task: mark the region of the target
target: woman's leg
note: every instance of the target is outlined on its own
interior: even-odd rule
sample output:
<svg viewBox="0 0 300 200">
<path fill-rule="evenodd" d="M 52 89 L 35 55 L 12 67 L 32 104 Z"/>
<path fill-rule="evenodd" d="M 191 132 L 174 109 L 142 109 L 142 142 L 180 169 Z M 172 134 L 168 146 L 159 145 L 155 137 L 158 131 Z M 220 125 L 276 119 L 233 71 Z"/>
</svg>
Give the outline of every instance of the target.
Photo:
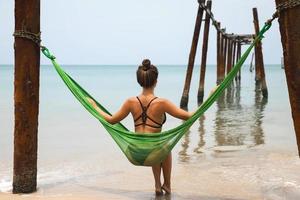
<svg viewBox="0 0 300 200">
<path fill-rule="evenodd" d="M 155 188 L 156 192 L 161 192 L 161 182 L 160 178 L 161 174 L 161 164 L 157 164 L 157 165 L 152 166 L 152 169 L 155 181 Z"/>
<path fill-rule="evenodd" d="M 171 175 L 172 161 L 172 157 L 171 152 L 167 157 L 162 163 L 162 165 L 164 181 L 162 188 L 168 193 L 171 193 Z"/>
</svg>

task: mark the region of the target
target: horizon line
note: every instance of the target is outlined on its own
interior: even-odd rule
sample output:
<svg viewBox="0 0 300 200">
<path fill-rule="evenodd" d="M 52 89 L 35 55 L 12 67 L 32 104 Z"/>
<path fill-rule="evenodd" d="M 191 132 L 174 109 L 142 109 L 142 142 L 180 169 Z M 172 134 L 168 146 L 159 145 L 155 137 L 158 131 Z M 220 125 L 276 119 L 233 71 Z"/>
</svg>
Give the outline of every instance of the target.
<svg viewBox="0 0 300 200">
<path fill-rule="evenodd" d="M 139 66 L 139 64 L 59 64 L 63 66 L 69 66 L 71 65 L 76 66 L 84 66 L 82 65 L 91 66 Z M 171 66 L 187 66 L 187 64 L 157 64 L 154 66 L 168 66 L 166 65 Z M 280 63 L 268 63 L 266 64 L 266 63 L 264 65 L 283 65 Z M 42 66 L 53 65 L 50 63 L 48 64 L 40 64 L 40 66 Z M 15 64 L 0 64 L 0 67 L 4 65 L 12 65 L 12 66 Z M 218 64 L 207 64 L 207 66 L 216 65 Z M 193 66 L 199 66 L 202 64 L 196 64 Z M 251 65 L 249 64 L 243 64 L 246 65 Z"/>
</svg>

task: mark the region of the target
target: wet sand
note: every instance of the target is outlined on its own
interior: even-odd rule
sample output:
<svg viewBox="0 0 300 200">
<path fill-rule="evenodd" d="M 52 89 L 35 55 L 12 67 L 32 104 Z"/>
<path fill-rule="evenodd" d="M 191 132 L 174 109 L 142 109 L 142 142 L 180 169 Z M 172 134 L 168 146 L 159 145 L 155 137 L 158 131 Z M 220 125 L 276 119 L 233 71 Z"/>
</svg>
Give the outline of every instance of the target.
<svg viewBox="0 0 300 200">
<path fill-rule="evenodd" d="M 203 155 L 199 158 L 198 162 L 186 164 L 182 163 L 174 163 L 172 175 L 172 187 L 173 191 L 172 195 L 155 198 L 153 190 L 153 180 L 150 168 L 144 167 L 136 167 L 129 164 L 124 168 L 113 165 L 108 170 L 105 165 L 101 170 L 92 172 L 88 174 L 72 177 L 69 179 L 62 179 L 54 183 L 40 183 L 37 192 L 32 194 L 20 195 L 15 195 L 7 193 L 0 193 L 0 200 L 21 199 L 68 199 L 156 199 L 190 199 L 213 200 L 294 200 L 300 199 L 300 174 L 298 173 L 300 168 L 300 161 L 295 151 L 282 150 L 276 151 L 259 146 L 249 149 L 243 150 L 229 149 L 231 147 L 212 149 L 208 155 Z"/>
</svg>

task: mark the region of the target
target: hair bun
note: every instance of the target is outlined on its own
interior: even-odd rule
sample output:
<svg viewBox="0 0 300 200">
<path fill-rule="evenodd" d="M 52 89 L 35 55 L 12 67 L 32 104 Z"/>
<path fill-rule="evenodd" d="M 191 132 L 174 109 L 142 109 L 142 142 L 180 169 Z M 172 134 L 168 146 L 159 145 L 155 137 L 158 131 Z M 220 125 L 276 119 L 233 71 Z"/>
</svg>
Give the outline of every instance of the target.
<svg viewBox="0 0 300 200">
<path fill-rule="evenodd" d="M 151 64 L 151 61 L 148 59 L 144 59 L 142 63 L 143 69 L 145 71 L 146 71 L 150 68 Z"/>
</svg>

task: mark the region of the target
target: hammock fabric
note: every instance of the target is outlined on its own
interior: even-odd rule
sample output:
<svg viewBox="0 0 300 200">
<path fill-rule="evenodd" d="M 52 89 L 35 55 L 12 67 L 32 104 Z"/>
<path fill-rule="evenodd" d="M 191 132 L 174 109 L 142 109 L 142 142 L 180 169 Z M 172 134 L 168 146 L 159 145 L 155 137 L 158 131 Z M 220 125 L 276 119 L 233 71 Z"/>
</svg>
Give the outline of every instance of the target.
<svg viewBox="0 0 300 200">
<path fill-rule="evenodd" d="M 228 74 L 223 81 L 218 87 L 196 111 L 190 118 L 180 125 L 172 129 L 158 133 L 153 134 L 147 133 L 137 133 L 129 131 L 125 126 L 120 123 L 112 125 L 105 120 L 88 101 L 88 98 L 93 99 L 102 110 L 109 114 L 109 112 L 80 86 L 77 82 L 64 71 L 56 61 L 54 56 L 49 51 L 46 47 L 42 47 L 42 51 L 45 56 L 51 60 L 56 70 L 66 85 L 78 100 L 94 117 L 98 119 L 124 153 L 130 162 L 135 165 L 146 166 L 151 166 L 162 162 L 168 155 L 172 149 L 193 124 L 217 99 L 232 81 L 243 64 L 256 43 L 262 39 L 264 34 L 271 26 L 271 24 L 266 24 L 240 59 Z"/>
</svg>

